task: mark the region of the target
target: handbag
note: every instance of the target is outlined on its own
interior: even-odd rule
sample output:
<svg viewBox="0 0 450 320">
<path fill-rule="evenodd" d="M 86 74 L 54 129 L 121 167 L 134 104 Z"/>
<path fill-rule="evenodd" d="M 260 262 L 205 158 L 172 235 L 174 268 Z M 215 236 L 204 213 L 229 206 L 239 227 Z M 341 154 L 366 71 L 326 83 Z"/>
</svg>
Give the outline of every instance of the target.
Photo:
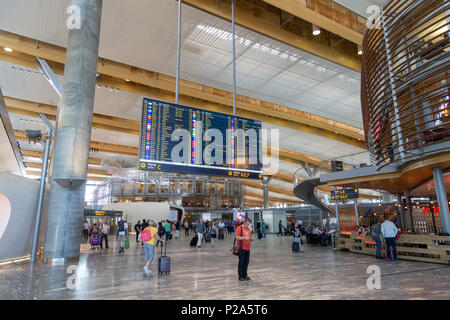
<svg viewBox="0 0 450 320">
<path fill-rule="evenodd" d="M 139 233 L 138 238 L 138 240 L 136 241 L 141 242 L 142 240 L 142 238 L 141 233 Z"/>
<path fill-rule="evenodd" d="M 130 245 L 128 237 L 127 237 L 125 241 L 125 248 L 128 249 L 129 249 Z"/>
<path fill-rule="evenodd" d="M 236 237 L 234 240 L 233 246 L 231 250 L 232 254 L 238 256 L 242 245 L 242 240 L 240 241 L 240 245 L 236 245 Z M 243 229 L 241 226 L 241 236 L 243 236 Z"/>
</svg>

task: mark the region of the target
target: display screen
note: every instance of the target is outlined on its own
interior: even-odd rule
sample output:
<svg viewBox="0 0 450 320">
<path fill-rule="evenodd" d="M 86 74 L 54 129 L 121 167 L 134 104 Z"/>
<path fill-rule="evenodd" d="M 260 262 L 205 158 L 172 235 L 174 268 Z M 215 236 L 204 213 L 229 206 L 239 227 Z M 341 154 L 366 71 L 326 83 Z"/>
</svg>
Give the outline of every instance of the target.
<svg viewBox="0 0 450 320">
<path fill-rule="evenodd" d="M 261 153 L 261 121 L 232 116 L 221 113 L 208 111 L 152 99 L 144 98 L 143 103 L 140 149 L 140 169 L 146 170 L 238 177 L 243 178 L 260 179 L 262 174 Z"/>
</svg>

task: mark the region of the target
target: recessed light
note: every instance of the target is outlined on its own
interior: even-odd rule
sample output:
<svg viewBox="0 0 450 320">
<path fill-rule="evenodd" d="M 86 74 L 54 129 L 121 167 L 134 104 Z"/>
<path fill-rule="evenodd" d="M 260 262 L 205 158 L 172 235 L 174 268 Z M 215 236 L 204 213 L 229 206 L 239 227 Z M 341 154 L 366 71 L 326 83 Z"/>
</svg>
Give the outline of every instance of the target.
<svg viewBox="0 0 450 320">
<path fill-rule="evenodd" d="M 4 50 L 8 52 L 12 52 L 13 50 L 11 48 L 5 47 Z"/>
<path fill-rule="evenodd" d="M 126 82 L 130 82 L 130 80 L 129 79 L 125 79 Z"/>
<path fill-rule="evenodd" d="M 322 32 L 321 31 L 320 27 L 317 27 L 319 26 L 313 24 L 312 26 L 313 30 L 313 35 L 317 36 L 318 35 Z"/>
</svg>

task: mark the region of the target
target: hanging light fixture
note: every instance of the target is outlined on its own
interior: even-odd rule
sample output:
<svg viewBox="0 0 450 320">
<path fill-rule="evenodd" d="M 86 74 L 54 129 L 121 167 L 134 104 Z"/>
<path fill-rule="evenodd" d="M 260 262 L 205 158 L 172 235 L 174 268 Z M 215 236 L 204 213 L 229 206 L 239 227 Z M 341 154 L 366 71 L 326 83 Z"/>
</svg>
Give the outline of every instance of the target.
<svg viewBox="0 0 450 320">
<path fill-rule="evenodd" d="M 317 36 L 318 35 L 322 32 L 321 31 L 320 27 L 319 27 L 316 25 L 312 24 L 313 35 Z"/>
<path fill-rule="evenodd" d="M 358 45 L 358 55 L 362 55 L 363 54 L 363 50 L 361 45 Z"/>
</svg>

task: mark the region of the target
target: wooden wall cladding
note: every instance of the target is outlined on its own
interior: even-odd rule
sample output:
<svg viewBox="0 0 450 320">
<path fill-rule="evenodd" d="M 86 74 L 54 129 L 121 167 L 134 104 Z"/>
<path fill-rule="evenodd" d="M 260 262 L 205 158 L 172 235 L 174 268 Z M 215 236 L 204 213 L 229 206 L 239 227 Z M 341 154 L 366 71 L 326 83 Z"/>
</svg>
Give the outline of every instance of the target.
<svg viewBox="0 0 450 320">
<path fill-rule="evenodd" d="M 443 0 L 392 0 L 385 3 L 378 17 L 378 24 L 366 31 L 363 42 L 362 75 L 362 107 L 366 136 L 372 162 L 380 168 L 391 163 L 405 163 L 433 153 L 449 151 L 450 130 L 449 115 L 450 43 L 449 31 L 450 17 L 450 2 Z"/>
<path fill-rule="evenodd" d="M 397 249 L 398 259 L 410 260 L 446 264 L 450 264 L 450 236 L 434 236 L 428 235 L 402 234 L 397 241 Z M 376 256 L 376 243 L 371 235 L 361 236 L 355 232 L 351 232 L 351 234 L 345 234 L 341 233 L 338 237 L 336 247 L 341 250 Z M 386 248 L 385 247 L 383 242 L 382 244 L 381 253 L 384 260 Z"/>
</svg>

